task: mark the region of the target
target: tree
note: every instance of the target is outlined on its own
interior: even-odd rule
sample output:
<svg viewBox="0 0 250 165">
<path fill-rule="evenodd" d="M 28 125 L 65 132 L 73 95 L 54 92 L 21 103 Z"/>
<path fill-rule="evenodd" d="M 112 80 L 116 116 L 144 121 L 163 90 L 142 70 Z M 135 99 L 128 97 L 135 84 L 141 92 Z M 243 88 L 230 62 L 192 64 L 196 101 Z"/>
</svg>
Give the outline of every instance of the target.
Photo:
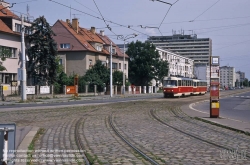
<svg viewBox="0 0 250 165">
<path fill-rule="evenodd" d="M 0 64 L 0 71 L 3 71 L 7 69 L 3 66 L 3 61 L 5 61 L 7 57 L 10 57 L 11 55 L 11 50 L 9 48 L 2 46 L 0 46 L 0 61 L 1 59 Z"/>
<path fill-rule="evenodd" d="M 123 85 L 123 72 L 119 71 L 115 70 L 117 71 L 114 71 L 112 75 L 113 77 L 113 84 L 116 85 L 120 86 Z"/>
<path fill-rule="evenodd" d="M 128 49 L 126 52 L 129 56 L 130 57 L 129 62 L 129 79 L 132 84 L 140 86 L 145 86 L 149 85 L 152 79 L 156 79 L 157 80 L 162 79 L 162 77 L 167 76 L 168 72 L 168 69 L 167 62 L 163 61 L 160 60 L 160 56 L 154 45 L 147 42 L 143 43 L 139 41 L 135 41 L 137 42 L 132 42 L 128 45 Z"/>
<path fill-rule="evenodd" d="M 243 86 L 248 86 L 248 82 L 249 82 L 247 78 L 245 78 L 243 82 Z"/>
<path fill-rule="evenodd" d="M 35 81 L 33 85 L 47 85 L 52 84 L 55 82 L 57 74 L 56 71 L 59 64 L 56 59 L 57 55 L 57 45 L 53 38 L 52 39 L 53 35 L 55 35 L 46 19 L 45 19 L 44 16 L 40 17 L 35 20 L 30 28 L 33 33 L 27 37 L 31 46 L 28 50 L 28 55 L 29 59 L 28 64 L 28 75 L 29 77 L 34 79 Z"/>
<path fill-rule="evenodd" d="M 102 61 L 97 61 L 95 65 L 90 69 L 88 70 L 84 76 L 84 80 L 88 83 L 92 91 L 94 87 L 92 86 L 97 85 L 97 90 L 100 92 L 104 90 L 102 89 L 106 86 L 105 85 L 109 84 L 110 79 L 110 75 L 109 70 L 100 62 Z"/>
</svg>

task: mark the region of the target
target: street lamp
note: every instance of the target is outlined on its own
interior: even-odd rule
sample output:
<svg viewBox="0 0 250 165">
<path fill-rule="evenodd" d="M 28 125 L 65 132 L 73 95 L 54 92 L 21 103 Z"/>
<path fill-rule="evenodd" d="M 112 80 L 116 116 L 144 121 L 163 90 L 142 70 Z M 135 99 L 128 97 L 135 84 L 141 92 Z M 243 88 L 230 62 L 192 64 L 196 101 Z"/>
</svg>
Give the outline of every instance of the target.
<svg viewBox="0 0 250 165">
<path fill-rule="evenodd" d="M 123 35 L 118 36 L 118 38 L 122 39 L 124 42 L 123 58 L 123 83 L 122 94 L 125 95 L 125 44 L 126 40 L 131 39 L 129 38 L 134 38 L 139 35 L 134 33 L 132 34 L 130 34 L 124 37 Z"/>
</svg>

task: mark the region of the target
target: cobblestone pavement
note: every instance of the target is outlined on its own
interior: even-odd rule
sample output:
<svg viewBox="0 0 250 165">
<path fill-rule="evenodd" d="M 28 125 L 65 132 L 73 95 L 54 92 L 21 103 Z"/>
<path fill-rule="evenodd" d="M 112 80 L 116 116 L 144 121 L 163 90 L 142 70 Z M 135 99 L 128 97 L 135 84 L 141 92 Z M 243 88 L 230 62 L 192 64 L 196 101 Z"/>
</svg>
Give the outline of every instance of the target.
<svg viewBox="0 0 250 165">
<path fill-rule="evenodd" d="M 223 152 L 223 149 L 199 140 L 179 132 L 171 128 L 164 125 L 153 119 L 149 113 L 149 109 L 155 109 L 155 106 L 150 103 L 144 103 L 144 109 L 140 111 L 134 111 L 133 108 L 138 109 L 136 103 L 133 107 L 128 107 L 127 110 L 122 113 L 119 112 L 115 113 L 115 119 L 116 125 L 125 137 L 132 140 L 130 141 L 139 147 L 140 145 L 141 150 L 146 151 L 146 154 L 158 161 L 159 164 L 227 164 L 235 164 L 236 161 L 225 159 L 221 156 L 221 152 Z M 221 144 L 229 145 L 233 145 L 234 146 L 238 144 L 243 148 L 243 146 L 248 147 L 250 143 L 250 138 L 246 136 L 233 132 L 219 128 L 224 132 L 228 132 L 228 136 L 234 135 L 235 138 L 231 140 L 224 136 L 224 141 L 221 141 Z M 182 123 L 182 121 L 177 120 L 171 113 L 167 114 L 158 113 L 159 116 L 164 117 L 170 117 L 167 119 L 172 122 L 176 122 L 175 126 Z M 162 103 L 162 105 L 157 107 L 162 112 L 168 111 L 169 103 Z M 216 132 L 212 132 L 213 136 L 208 136 L 208 139 L 213 140 L 217 139 L 218 135 L 222 136 L 221 133 Z M 237 164 L 250 164 L 249 160 L 238 160 Z M 188 128 L 191 129 L 192 125 L 190 126 L 185 122 L 182 129 L 185 130 Z M 200 128 L 200 133 L 208 130 L 206 129 Z M 207 132 L 206 131 L 204 136 L 211 133 Z M 208 124 L 207 125 L 208 128 L 213 127 Z M 238 139 L 236 138 L 242 138 L 242 142 Z M 184 127 L 186 124 L 187 128 Z M 228 144 L 228 140 L 230 143 Z"/>
<path fill-rule="evenodd" d="M 223 149 L 177 131 L 160 123 L 152 117 L 149 110 L 155 110 L 157 116 L 171 125 L 177 128 L 223 145 L 238 148 L 241 152 L 245 149 L 249 152 L 250 137 L 245 135 L 241 134 L 198 121 L 190 119 L 177 108 L 174 112 L 171 109 L 194 101 L 191 97 L 176 99 L 156 99 L 149 101 L 144 101 L 95 106 L 76 107 L 59 109 L 34 110 L 14 111 L 0 113 L 0 120 L 2 123 L 7 122 L 15 122 L 19 126 L 36 126 L 45 129 L 45 132 L 35 144 L 35 150 L 59 150 L 56 152 L 39 152 L 35 155 L 49 154 L 56 155 L 58 159 L 72 158 L 67 156 L 72 156 L 73 160 L 61 162 L 42 162 L 33 164 L 85 164 L 81 162 L 77 163 L 76 160 L 82 161 L 83 154 L 74 152 L 62 153 L 58 151 L 62 150 L 79 150 L 75 140 L 75 134 L 79 134 L 85 151 L 85 155 L 95 163 L 92 164 L 150 164 L 123 142 L 114 132 L 111 128 L 108 122 L 108 118 L 113 111 L 113 121 L 116 128 L 125 138 L 150 157 L 160 164 L 182 165 L 191 164 L 241 164 L 250 164 L 249 158 L 243 160 L 240 158 L 245 158 L 243 154 L 238 156 L 238 160 L 233 160 L 232 153 L 228 153 Z M 195 100 L 202 100 L 208 96 L 197 96 Z M 43 158 L 43 160 L 51 161 L 51 157 Z M 76 126 L 79 120 L 79 127 Z"/>
</svg>

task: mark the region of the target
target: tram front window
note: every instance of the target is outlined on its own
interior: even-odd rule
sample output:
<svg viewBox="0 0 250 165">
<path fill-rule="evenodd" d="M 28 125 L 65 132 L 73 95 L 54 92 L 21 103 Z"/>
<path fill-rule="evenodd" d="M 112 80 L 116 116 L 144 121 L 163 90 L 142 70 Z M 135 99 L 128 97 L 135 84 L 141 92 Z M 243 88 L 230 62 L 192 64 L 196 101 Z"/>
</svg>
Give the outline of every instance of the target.
<svg viewBox="0 0 250 165">
<path fill-rule="evenodd" d="M 164 80 L 163 83 L 164 86 L 177 86 L 177 81 L 175 80 Z"/>
</svg>

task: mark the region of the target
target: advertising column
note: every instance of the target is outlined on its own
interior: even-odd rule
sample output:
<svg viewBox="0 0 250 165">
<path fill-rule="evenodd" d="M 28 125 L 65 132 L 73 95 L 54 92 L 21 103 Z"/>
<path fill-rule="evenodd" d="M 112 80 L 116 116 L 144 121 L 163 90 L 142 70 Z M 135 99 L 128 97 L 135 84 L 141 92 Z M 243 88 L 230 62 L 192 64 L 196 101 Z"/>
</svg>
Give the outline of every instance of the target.
<svg viewBox="0 0 250 165">
<path fill-rule="evenodd" d="M 219 94 L 220 77 L 219 72 L 220 74 L 219 67 L 219 56 L 211 56 L 210 59 L 210 118 L 218 118 L 219 116 L 219 109 L 220 105 L 219 102 Z"/>
</svg>

